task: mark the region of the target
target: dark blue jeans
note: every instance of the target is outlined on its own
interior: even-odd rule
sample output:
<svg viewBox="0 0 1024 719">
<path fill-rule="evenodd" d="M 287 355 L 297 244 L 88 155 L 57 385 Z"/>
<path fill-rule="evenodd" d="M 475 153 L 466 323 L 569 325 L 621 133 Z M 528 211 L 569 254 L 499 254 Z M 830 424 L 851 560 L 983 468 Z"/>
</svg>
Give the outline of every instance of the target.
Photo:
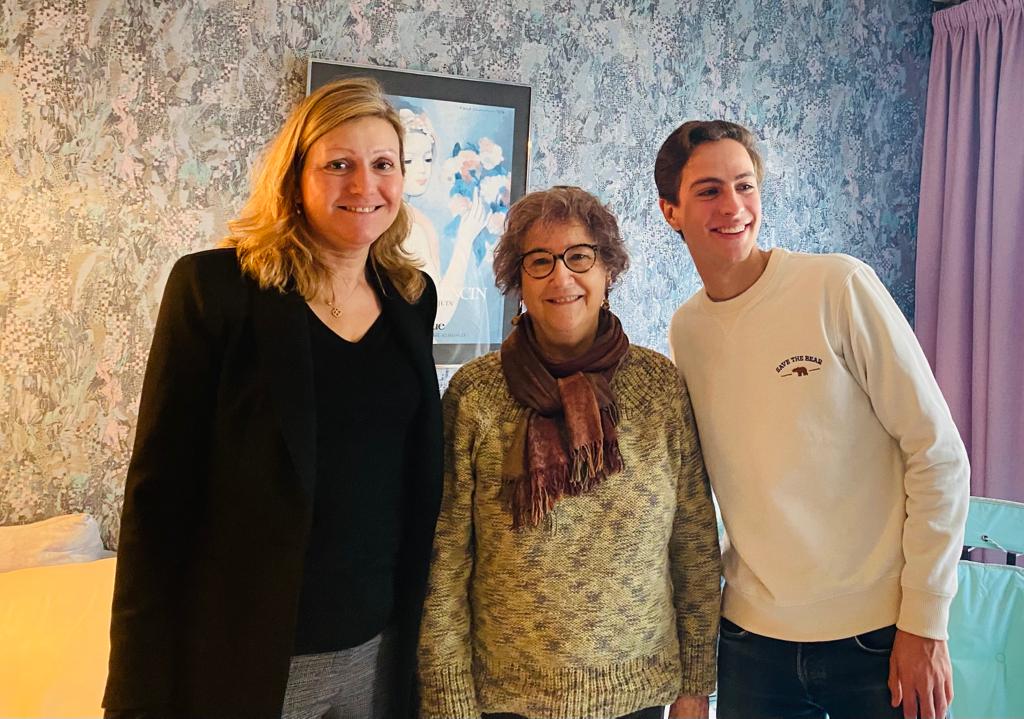
<svg viewBox="0 0 1024 719">
<path fill-rule="evenodd" d="M 846 639 L 821 642 L 793 642 L 774 639 L 749 632 L 723 618 L 721 624 L 718 666 L 718 719 L 823 719 L 827 714 L 830 719 L 903 719 L 902 707 L 890 707 L 890 692 L 888 688 L 889 660 L 896 630 L 894 625 Z"/>
</svg>

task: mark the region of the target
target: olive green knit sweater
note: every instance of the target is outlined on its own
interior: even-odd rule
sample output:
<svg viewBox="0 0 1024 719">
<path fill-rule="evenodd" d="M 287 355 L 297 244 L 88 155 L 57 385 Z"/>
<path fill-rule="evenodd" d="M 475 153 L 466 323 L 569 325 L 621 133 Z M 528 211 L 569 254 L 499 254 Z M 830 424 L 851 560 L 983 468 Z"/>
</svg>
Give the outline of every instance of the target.
<svg viewBox="0 0 1024 719">
<path fill-rule="evenodd" d="M 618 443 L 626 468 L 583 496 L 562 499 L 542 526 L 515 531 L 501 497 L 502 460 L 525 409 L 510 396 L 495 352 L 465 364 L 453 377 L 443 399 L 446 456 L 444 497 L 436 531 L 433 562 L 420 639 L 421 716 L 427 719 L 475 719 L 482 712 L 512 712 L 536 719 L 616 717 L 645 707 L 669 703 L 680 694 L 708 694 L 714 689 L 720 565 L 715 516 L 688 397 L 671 362 L 655 352 L 632 345 L 612 383 L 620 413 Z"/>
</svg>

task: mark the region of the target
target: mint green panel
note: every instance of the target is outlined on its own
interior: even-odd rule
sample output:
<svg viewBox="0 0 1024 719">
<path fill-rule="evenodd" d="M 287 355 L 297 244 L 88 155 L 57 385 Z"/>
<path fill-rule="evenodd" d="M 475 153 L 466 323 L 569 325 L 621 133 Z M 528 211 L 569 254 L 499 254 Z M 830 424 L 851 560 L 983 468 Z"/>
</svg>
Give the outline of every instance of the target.
<svg viewBox="0 0 1024 719">
<path fill-rule="evenodd" d="M 1024 567 L 960 561 L 958 569 L 959 590 L 951 608 L 949 624 L 949 646 L 953 664 L 954 688 L 953 716 L 957 719 L 1019 719 L 1024 717 Z"/>
<path fill-rule="evenodd" d="M 965 532 L 964 545 L 974 547 L 984 547 L 1019 553 L 1024 553 L 1024 504 L 1003 500 L 975 497 L 971 497 Z"/>
</svg>

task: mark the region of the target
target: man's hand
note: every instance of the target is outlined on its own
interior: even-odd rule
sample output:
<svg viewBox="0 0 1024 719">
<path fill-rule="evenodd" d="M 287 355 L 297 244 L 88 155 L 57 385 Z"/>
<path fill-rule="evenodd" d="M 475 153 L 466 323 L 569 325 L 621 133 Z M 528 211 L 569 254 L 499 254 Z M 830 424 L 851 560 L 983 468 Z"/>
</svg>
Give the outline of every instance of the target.
<svg viewBox="0 0 1024 719">
<path fill-rule="evenodd" d="M 943 719 L 953 698 L 952 671 L 946 641 L 926 638 L 897 629 L 890 660 L 890 671 L 888 685 L 891 692 L 891 705 L 895 707 L 903 703 L 903 714 L 906 719 Z"/>
<path fill-rule="evenodd" d="M 673 703 L 669 709 L 668 719 L 708 719 L 709 711 L 709 702 L 707 696 L 687 695 L 681 695 Z"/>
</svg>

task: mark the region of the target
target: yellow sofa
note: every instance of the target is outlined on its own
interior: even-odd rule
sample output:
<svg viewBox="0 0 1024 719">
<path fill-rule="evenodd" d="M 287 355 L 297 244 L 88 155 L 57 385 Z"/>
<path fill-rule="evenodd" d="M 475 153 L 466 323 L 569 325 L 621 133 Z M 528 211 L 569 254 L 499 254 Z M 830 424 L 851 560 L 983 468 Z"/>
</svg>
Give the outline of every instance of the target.
<svg viewBox="0 0 1024 719">
<path fill-rule="evenodd" d="M 49 719 L 102 717 L 101 701 L 106 677 L 109 652 L 109 628 L 115 560 L 103 546 L 96 521 L 86 513 L 55 516 L 35 523 L 0 527 L 0 717 L 5 719 L 45 717 Z"/>
</svg>

